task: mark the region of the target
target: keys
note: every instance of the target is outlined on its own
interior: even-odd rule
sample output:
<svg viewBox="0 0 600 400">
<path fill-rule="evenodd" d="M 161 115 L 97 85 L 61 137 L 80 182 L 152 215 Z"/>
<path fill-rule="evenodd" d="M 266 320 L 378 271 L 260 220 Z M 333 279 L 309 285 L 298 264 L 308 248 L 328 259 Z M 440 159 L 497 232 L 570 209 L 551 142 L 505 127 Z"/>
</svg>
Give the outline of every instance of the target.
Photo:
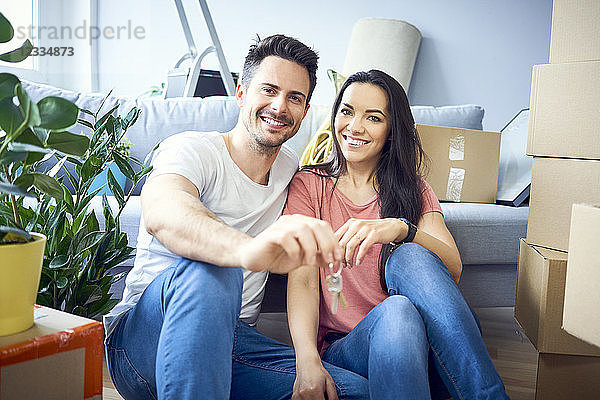
<svg viewBox="0 0 600 400">
<path fill-rule="evenodd" d="M 334 272 L 334 267 L 333 263 L 329 263 L 329 269 L 330 273 L 326 276 L 326 282 L 328 290 L 332 295 L 332 301 L 331 310 L 333 314 L 336 314 L 338 309 L 338 302 L 343 308 L 347 308 L 347 304 L 343 295 L 342 290 L 342 278 L 341 274 L 343 267 L 340 266 L 339 270 L 336 272 Z"/>
</svg>

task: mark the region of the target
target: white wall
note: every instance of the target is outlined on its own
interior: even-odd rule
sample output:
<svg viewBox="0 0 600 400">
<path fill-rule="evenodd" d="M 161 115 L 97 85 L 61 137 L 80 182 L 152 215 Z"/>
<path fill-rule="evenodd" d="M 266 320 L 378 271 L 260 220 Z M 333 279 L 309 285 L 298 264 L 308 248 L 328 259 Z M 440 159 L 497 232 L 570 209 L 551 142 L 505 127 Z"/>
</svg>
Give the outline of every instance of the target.
<svg viewBox="0 0 600 400">
<path fill-rule="evenodd" d="M 391 0 L 366 2 L 359 0 L 336 2 L 320 0 L 293 1 L 271 0 L 244 1 L 207 0 L 230 68 L 238 73 L 252 38 L 257 33 L 263 36 L 275 33 L 284 33 L 298 38 L 318 51 L 320 55 L 319 81 L 313 100 L 313 104 L 328 104 L 334 95 L 325 73 L 327 68 L 342 69 L 348 41 L 354 22 L 363 17 L 380 17 L 406 20 L 419 28 L 423 37 L 409 92 L 411 103 L 415 105 L 442 105 L 472 103 L 485 106 L 484 129 L 499 130 L 522 108 L 528 107 L 532 65 L 548 61 L 552 0 Z M 117 94 L 137 95 L 165 80 L 166 72 L 187 49 L 174 3 L 168 0 L 103 0 L 98 2 L 98 26 L 127 25 L 129 19 L 133 26 L 143 26 L 145 39 L 99 40 L 99 90 L 104 91 L 114 88 Z M 210 44 L 198 3 L 194 0 L 184 0 L 200 52 Z M 207 62 L 206 67 L 216 67 L 216 58 L 213 54 Z"/>
</svg>

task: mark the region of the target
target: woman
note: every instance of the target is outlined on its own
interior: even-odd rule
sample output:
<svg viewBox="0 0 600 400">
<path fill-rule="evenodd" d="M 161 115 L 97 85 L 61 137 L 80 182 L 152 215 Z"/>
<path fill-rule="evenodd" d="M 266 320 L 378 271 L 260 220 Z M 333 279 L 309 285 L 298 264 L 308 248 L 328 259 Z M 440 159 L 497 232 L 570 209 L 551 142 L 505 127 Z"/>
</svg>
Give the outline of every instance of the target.
<svg viewBox="0 0 600 400">
<path fill-rule="evenodd" d="M 345 267 L 342 272 L 346 308 L 339 307 L 336 314 L 331 309 L 334 298 L 326 286 L 327 268 L 301 267 L 288 275 L 288 318 L 297 358 L 297 376 L 294 387 L 295 398 L 323 398 L 325 393 L 334 393 L 332 380 L 321 364 L 321 359 L 368 377 L 371 399 L 431 399 L 429 376 L 442 380 L 454 399 L 507 398 L 503 385 L 484 346 L 476 320 L 457 287 L 462 268 L 459 252 L 444 222 L 440 205 L 431 188 L 419 175 L 424 157 L 406 94 L 399 83 L 384 72 L 372 70 L 353 74 L 343 85 L 334 103 L 331 124 L 333 128 L 335 152 L 331 161 L 300 171 L 291 182 L 285 213 L 309 215 L 330 222 L 345 252 Z"/>
</svg>

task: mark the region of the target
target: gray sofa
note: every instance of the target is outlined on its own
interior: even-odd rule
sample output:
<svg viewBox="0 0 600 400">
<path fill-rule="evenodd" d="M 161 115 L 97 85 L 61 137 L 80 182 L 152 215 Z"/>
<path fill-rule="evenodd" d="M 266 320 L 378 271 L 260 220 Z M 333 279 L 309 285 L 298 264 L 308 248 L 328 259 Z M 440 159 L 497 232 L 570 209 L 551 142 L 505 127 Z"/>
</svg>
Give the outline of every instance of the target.
<svg viewBox="0 0 600 400">
<path fill-rule="evenodd" d="M 446 222 L 457 243 L 464 266 L 460 287 L 463 294 L 472 307 L 514 306 L 516 271 L 519 237 L 525 237 L 528 214 L 528 207 L 513 207 L 491 204 L 461 203 L 442 203 Z M 136 123 L 127 133 L 127 137 L 133 144 L 131 154 L 142 160 L 155 145 L 168 136 L 186 130 L 225 132 L 234 126 L 239 110 L 233 98 L 224 97 L 164 99 L 154 98 L 138 99 L 111 97 L 105 106 L 107 110 L 114 105 L 120 104 L 119 113 L 123 115 L 134 105 L 142 109 L 142 114 Z M 482 129 L 483 108 L 472 105 L 435 107 L 418 106 L 412 108 L 416 123 Z M 73 101 L 82 108 L 97 110 L 104 95 L 78 93 L 30 82 L 24 82 L 24 87 L 34 101 L 49 95 L 64 97 Z M 329 107 L 312 105 L 298 133 L 288 143 L 299 155 L 329 112 Z M 139 188 L 135 188 L 134 193 L 121 217 L 121 227 L 128 234 L 130 245 L 136 246 L 140 214 Z M 263 312 L 285 311 L 284 276 L 271 276 L 263 305 Z M 101 205 L 100 199 L 95 199 L 94 205 L 99 212 Z M 81 127 L 76 126 L 73 131 L 88 132 Z M 114 292 L 119 295 L 123 288 L 116 287 Z M 128 269 L 132 262 L 119 268 Z"/>
</svg>

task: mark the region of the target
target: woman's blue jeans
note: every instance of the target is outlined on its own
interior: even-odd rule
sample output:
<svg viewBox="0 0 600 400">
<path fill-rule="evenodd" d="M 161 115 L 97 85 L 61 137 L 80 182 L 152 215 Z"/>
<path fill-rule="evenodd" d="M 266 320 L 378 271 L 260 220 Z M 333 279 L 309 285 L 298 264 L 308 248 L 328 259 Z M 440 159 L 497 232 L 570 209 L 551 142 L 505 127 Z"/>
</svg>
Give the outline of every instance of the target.
<svg viewBox="0 0 600 400">
<path fill-rule="evenodd" d="M 371 399 L 421 399 L 438 398 L 438 391 L 430 390 L 430 376 L 436 378 L 440 377 L 454 399 L 508 399 L 502 381 L 494 367 L 483 342 L 476 320 L 449 272 L 437 255 L 415 243 L 406 243 L 395 250 L 387 261 L 385 275 L 390 297 L 371 310 L 349 334 L 333 343 L 322 356 L 324 361 L 355 372 L 368 379 Z M 429 370 L 433 365 L 437 372 Z"/>
<path fill-rule="evenodd" d="M 295 354 L 291 347 L 268 338 L 238 319 L 241 308 L 243 277 L 241 268 L 224 268 L 185 259 L 181 259 L 154 279 L 144 292 L 136 305 L 122 317 L 106 343 L 106 353 L 109 370 L 116 388 L 125 399 L 287 399 L 291 397 L 295 375 Z M 368 399 L 368 384 L 365 377 L 325 362 L 325 367 L 333 377 L 340 399 Z"/>
</svg>

